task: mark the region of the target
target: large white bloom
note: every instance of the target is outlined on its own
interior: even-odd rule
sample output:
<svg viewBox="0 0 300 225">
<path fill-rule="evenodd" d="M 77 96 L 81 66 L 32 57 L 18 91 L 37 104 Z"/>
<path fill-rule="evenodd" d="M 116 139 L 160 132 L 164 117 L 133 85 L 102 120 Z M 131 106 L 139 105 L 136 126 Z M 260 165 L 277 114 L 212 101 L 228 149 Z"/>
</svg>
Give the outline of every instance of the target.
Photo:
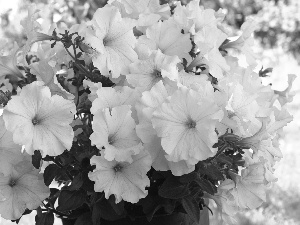
<svg viewBox="0 0 300 225">
<path fill-rule="evenodd" d="M 147 150 L 151 156 L 153 161 L 152 166 L 155 170 L 160 171 L 164 171 L 171 170 L 173 175 L 178 176 L 189 173 L 195 169 L 194 165 L 189 165 L 186 161 L 182 160 L 177 162 L 168 161 L 165 156 L 167 155 L 163 149 L 161 145 L 161 138 L 157 136 L 156 130 L 152 126 L 151 120 L 153 112 L 163 103 L 170 93 L 171 93 L 178 89 L 173 90 L 169 90 L 172 91 L 168 93 L 161 80 L 152 87 L 150 91 L 144 91 L 139 105 L 136 105 L 138 113 L 139 119 L 139 123 L 136 127 L 137 134 L 141 139 L 144 145 L 145 150 Z"/>
<path fill-rule="evenodd" d="M 109 161 L 100 156 L 93 156 L 91 159 L 91 164 L 96 165 L 96 169 L 88 174 L 89 178 L 93 181 L 95 181 L 95 185 L 94 188 L 96 192 L 105 192 L 105 197 L 108 199 L 110 195 L 115 194 L 116 203 L 120 202 L 122 199 L 127 202 L 136 203 L 142 198 L 146 197 L 148 192 L 144 187 L 150 186 L 150 181 L 147 176 L 147 172 L 150 170 L 152 162 L 151 157 L 147 151 L 143 151 L 137 155 L 133 156 L 133 160 L 132 163 L 125 162 Z"/>
<path fill-rule="evenodd" d="M 26 208 L 31 210 L 36 208 L 41 205 L 43 200 L 49 196 L 50 192 L 48 187 L 44 183 L 42 174 L 39 174 L 39 170 L 35 169 L 32 165 L 32 162 L 24 160 L 15 165 L 13 169 L 9 175 L 5 176 L 0 172 L 0 211 L 1 217 L 11 220 L 15 220 L 21 217 L 24 212 Z"/>
<path fill-rule="evenodd" d="M 242 209 L 253 209 L 259 207 L 262 203 L 266 201 L 266 188 L 264 184 L 264 179 L 265 169 L 263 163 L 258 163 L 249 166 L 241 171 L 241 176 L 236 176 L 235 179 L 236 186 L 229 192 L 234 196 L 236 201 L 236 205 Z"/>
<path fill-rule="evenodd" d="M 162 80 L 166 84 L 173 85 L 172 80 L 177 82 L 178 78 L 178 70 L 176 65 L 181 61 L 177 56 L 172 56 L 164 55 L 159 49 L 152 52 L 148 59 L 144 60 L 140 60 L 133 63 L 129 66 L 130 70 L 130 73 L 126 75 L 128 83 L 135 87 L 142 92 L 147 90 L 147 91 L 151 89 L 158 81 Z"/>
<path fill-rule="evenodd" d="M 6 128 L 13 133 L 13 141 L 18 144 L 25 145 L 25 149 L 29 154 L 33 154 L 34 150 L 41 150 L 44 156 L 49 155 L 53 156 L 61 154 L 66 149 L 71 149 L 74 134 L 71 126 L 70 125 L 73 119 L 73 113 L 76 111 L 74 103 L 57 95 L 51 96 L 51 93 L 48 87 L 42 86 L 44 82 L 34 82 L 22 88 L 19 96 L 13 96 L 4 109 L 3 115 Z"/>
<path fill-rule="evenodd" d="M 139 58 L 145 59 L 150 55 L 152 50 L 160 49 L 163 54 L 171 56 L 178 56 L 180 59 L 185 58 L 189 61 L 190 57 L 188 53 L 189 53 L 192 48 L 192 45 L 190 39 L 190 33 L 182 34 L 180 29 L 174 21 L 169 19 L 165 21 L 160 21 L 150 27 L 146 31 L 146 35 L 140 36 L 138 42 L 137 47 L 137 51 L 139 54 Z"/>
<path fill-rule="evenodd" d="M 208 159 L 206 158 L 211 157 L 215 154 L 216 149 L 212 148 L 212 145 L 217 142 L 217 135 L 215 132 L 215 123 L 222 118 L 223 114 L 213 100 L 201 96 L 198 92 L 182 87 L 172 95 L 168 101 L 164 103 L 153 113 L 152 122 L 153 126 L 157 132 L 157 135 L 162 138 L 161 143 L 163 148 L 168 155 L 165 157 L 170 161 L 177 162 L 181 160 L 185 160 L 190 164 L 196 164 L 198 161 Z"/>
<path fill-rule="evenodd" d="M 131 116 L 130 106 L 126 105 L 121 105 L 123 106 L 118 106 L 111 109 L 107 108 L 103 110 L 99 110 L 94 114 L 94 118 L 92 127 L 94 132 L 91 134 L 90 139 L 94 145 L 96 145 L 99 149 L 104 148 L 102 151 L 104 158 L 108 160 L 125 161 L 131 162 L 132 160 L 131 156 L 139 153 L 143 147 L 138 137 L 137 137 L 135 129 L 136 125 L 134 120 Z"/>
<path fill-rule="evenodd" d="M 96 52 L 93 57 L 93 61 L 94 65 L 98 68 L 103 75 L 108 75 L 110 71 L 113 78 L 118 78 L 121 73 L 126 73 L 128 70 L 128 65 L 136 60 L 137 60 L 137 55 L 134 49 L 136 43 L 136 39 L 133 33 L 133 28 L 135 25 L 135 21 L 131 19 L 127 18 L 122 18 L 118 8 L 113 6 L 107 5 L 106 6 L 97 10 L 94 14 L 93 18 L 91 22 L 92 26 L 91 25 L 92 30 L 87 30 L 85 40 Z"/>
</svg>

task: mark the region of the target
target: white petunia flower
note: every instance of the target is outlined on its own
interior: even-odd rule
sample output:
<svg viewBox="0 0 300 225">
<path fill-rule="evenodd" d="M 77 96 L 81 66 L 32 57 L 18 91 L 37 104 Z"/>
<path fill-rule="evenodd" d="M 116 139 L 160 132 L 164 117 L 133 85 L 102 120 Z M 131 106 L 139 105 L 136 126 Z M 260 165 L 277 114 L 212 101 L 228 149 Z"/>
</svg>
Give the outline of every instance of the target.
<svg viewBox="0 0 300 225">
<path fill-rule="evenodd" d="M 215 10 L 211 9 L 204 9 L 204 7 L 202 6 L 200 6 L 200 0 L 196 0 L 194 1 L 190 1 L 188 5 L 187 3 L 186 9 L 187 8 L 189 12 L 189 14 L 188 18 L 194 21 L 194 30 L 192 30 L 192 33 L 197 32 L 203 29 L 204 28 L 210 28 L 217 27 L 218 18 L 217 20 L 216 15 L 216 14 Z"/>
<path fill-rule="evenodd" d="M 59 95 L 65 98 L 70 100 L 74 99 L 74 95 L 68 92 L 59 84 L 57 80 L 56 73 L 57 72 L 54 68 L 49 65 L 48 60 L 50 59 L 44 59 L 46 60 L 41 60 L 30 65 L 30 72 L 36 76 L 38 81 L 43 81 L 45 86 L 48 86 L 53 96 L 54 95 Z"/>
<path fill-rule="evenodd" d="M 190 59 L 189 53 L 192 48 L 192 45 L 190 39 L 190 33 L 182 34 L 180 29 L 174 21 L 170 19 L 165 21 L 160 21 L 150 27 L 146 31 L 146 35 L 140 36 L 138 42 L 137 47 L 137 51 L 139 54 L 139 58 L 145 59 L 150 55 L 152 50 L 160 49 L 163 54 L 171 56 L 177 56 L 181 59 L 183 58 Z"/>
<path fill-rule="evenodd" d="M 256 21 L 252 18 L 249 18 L 242 24 L 241 29 L 243 32 L 241 36 L 240 36 L 234 41 L 229 42 L 222 46 L 223 49 L 229 49 L 231 48 L 236 50 L 240 52 L 246 56 L 247 63 L 250 65 L 254 65 L 255 66 L 257 65 L 256 60 L 258 58 L 256 54 L 254 53 L 252 48 L 254 44 L 254 38 L 251 36 L 254 31 L 258 28 L 258 22 Z"/>
<path fill-rule="evenodd" d="M 169 4 L 160 5 L 160 1 L 158 0 L 110 0 L 109 3 L 119 8 L 120 11 L 122 15 L 122 17 L 132 18 L 137 20 L 138 29 L 142 31 L 144 31 L 147 26 L 150 26 L 157 22 L 158 20 L 163 19 L 169 18 L 170 14 L 170 8 Z"/>
<path fill-rule="evenodd" d="M 162 138 L 161 143 L 163 148 L 168 155 L 165 157 L 170 161 L 177 162 L 181 160 L 185 160 L 191 165 L 195 164 L 199 161 L 204 160 L 215 155 L 216 149 L 212 148 L 212 145 L 217 142 L 217 135 L 215 131 L 215 125 L 217 121 L 222 119 L 223 113 L 215 103 L 213 100 L 203 97 L 198 93 L 192 90 L 182 87 L 172 95 L 168 101 L 164 103 L 153 113 L 152 122 L 153 126 L 157 132 L 157 135 Z"/>
<path fill-rule="evenodd" d="M 129 87 L 125 86 L 119 88 L 115 87 L 116 88 L 110 87 L 101 87 L 99 86 L 97 92 L 96 90 L 97 98 L 93 101 L 91 109 L 91 113 L 94 114 L 99 110 L 102 110 L 106 108 L 111 108 L 122 105 L 133 105 L 139 97 L 140 93 L 136 90 Z"/>
<path fill-rule="evenodd" d="M 105 159 L 110 161 L 114 160 L 119 161 L 125 161 L 132 162 L 132 155 L 136 155 L 141 151 L 143 147 L 138 137 L 137 137 L 135 129 L 136 125 L 134 120 L 131 116 L 130 106 L 126 105 L 121 105 L 123 106 L 118 106 L 111 109 L 107 108 L 103 110 L 99 110 L 94 114 L 94 118 L 92 127 L 94 132 L 91 134 L 90 139 L 94 145 L 96 145 L 100 149 L 104 149 L 101 151 L 103 154 Z"/>
<path fill-rule="evenodd" d="M 264 179 L 265 169 L 263 163 L 256 163 L 258 164 L 253 164 L 242 170 L 241 176 L 236 175 L 235 180 L 235 187 L 229 192 L 234 196 L 236 201 L 236 205 L 241 209 L 253 209 L 259 207 L 262 203 L 266 201 L 266 188 L 264 184 Z"/>
<path fill-rule="evenodd" d="M 129 66 L 130 70 L 129 74 L 126 75 L 127 80 L 129 84 L 130 84 L 141 92 L 150 90 L 158 81 L 162 80 L 166 84 L 173 86 L 175 82 L 171 82 L 173 81 L 177 82 L 178 78 L 178 70 L 176 65 L 181 61 L 177 56 L 171 56 L 165 55 L 158 49 L 157 51 L 153 51 L 149 58 L 145 60 L 140 60 L 135 62 Z"/>
<path fill-rule="evenodd" d="M 18 68 L 17 61 L 17 55 L 19 51 L 19 48 L 17 44 L 15 42 L 14 46 L 15 47 L 11 50 L 9 55 L 4 56 L 0 55 L 0 77 L 4 77 L 8 75 L 11 78 L 9 79 L 18 80 L 18 78 L 22 78 L 24 77 L 21 72 Z"/>
<path fill-rule="evenodd" d="M 88 174 L 89 178 L 93 181 L 95 181 L 95 185 L 94 188 L 96 192 L 105 192 L 105 197 L 108 199 L 110 195 L 114 194 L 117 203 L 122 200 L 133 203 L 137 203 L 140 199 L 146 197 L 148 192 L 145 188 L 150 185 L 150 181 L 147 176 L 147 172 L 150 170 L 152 162 L 151 157 L 147 151 L 143 151 L 137 155 L 133 156 L 133 161 L 130 163 L 126 162 L 108 161 L 103 157 L 99 156 L 93 156 L 91 159 L 91 164 L 96 165 L 96 169 Z"/>
<path fill-rule="evenodd" d="M 4 120 L 2 115 L 0 118 L 0 173 L 3 173 L 5 177 L 6 176 L 11 173 L 13 166 L 24 159 L 24 156 L 21 152 L 22 145 L 18 145 L 13 142 L 13 137 L 12 133 L 5 128 Z"/>
<path fill-rule="evenodd" d="M 165 156 L 167 155 L 163 149 L 161 145 L 161 138 L 157 136 L 156 132 L 152 125 L 151 120 L 153 112 L 163 103 L 170 93 L 166 89 L 161 80 L 152 87 L 150 91 L 145 91 L 142 96 L 140 104 L 138 107 L 139 123 L 136 127 L 137 134 L 141 139 L 144 144 L 144 148 L 149 152 L 151 156 L 153 161 L 152 166 L 155 170 L 160 171 L 164 171 L 171 170 L 173 175 L 178 176 L 192 172 L 195 168 L 194 165 L 189 165 L 186 161 L 182 160 L 178 162 L 168 161 Z M 173 93 L 176 90 L 172 90 Z"/>
<path fill-rule="evenodd" d="M 49 188 L 44 184 L 43 175 L 39 174 L 39 170 L 35 169 L 32 165 L 32 162 L 24 160 L 16 164 L 10 174 L 6 176 L 0 172 L 0 213 L 3 218 L 10 220 L 15 220 L 20 218 L 26 209 L 32 210 L 35 209 L 42 204 L 42 201 L 48 197 L 50 193 Z"/>
<path fill-rule="evenodd" d="M 136 39 L 133 33 L 133 28 L 135 25 L 135 21 L 131 19 L 127 18 L 122 18 L 118 8 L 113 6 L 107 5 L 106 6 L 97 10 L 94 14 L 93 18 L 91 22 L 91 29 L 87 29 L 85 37 L 85 41 L 95 50 L 95 52 L 92 59 L 94 64 L 100 71 L 103 75 L 107 75 L 111 73 L 113 78 L 118 78 L 121 73 L 128 73 L 128 65 L 136 60 L 137 60 L 137 55 L 134 49 L 136 43 Z"/>
<path fill-rule="evenodd" d="M 211 27 L 207 26 L 195 34 L 195 42 L 200 52 L 200 53 L 192 63 L 193 64 L 205 64 L 209 66 L 209 71 L 212 75 L 218 79 L 222 78 L 224 72 L 229 70 L 231 68 L 227 64 L 225 59 L 220 52 L 219 48 L 223 41 L 227 38 L 226 34 L 216 27 Z"/>
<path fill-rule="evenodd" d="M 71 149 L 74 134 L 71 126 L 70 125 L 73 119 L 73 115 L 76 109 L 74 103 L 57 95 L 51 96 L 51 93 L 48 87 L 42 86 L 44 82 L 34 82 L 22 88 L 19 96 L 13 96 L 4 109 L 3 116 L 6 128 L 13 133 L 13 138 L 14 142 L 21 145 L 25 145 L 25 150 L 32 155 L 35 150 L 41 150 L 43 155 L 55 156 L 61 154 L 66 149 Z"/>
</svg>

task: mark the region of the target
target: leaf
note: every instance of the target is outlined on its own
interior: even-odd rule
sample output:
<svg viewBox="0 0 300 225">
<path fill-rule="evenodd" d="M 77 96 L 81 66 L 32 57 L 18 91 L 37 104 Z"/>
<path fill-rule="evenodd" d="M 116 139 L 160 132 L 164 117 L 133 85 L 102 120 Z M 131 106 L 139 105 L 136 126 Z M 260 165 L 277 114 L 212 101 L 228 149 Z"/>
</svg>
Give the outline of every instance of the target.
<svg viewBox="0 0 300 225">
<path fill-rule="evenodd" d="M 55 202 L 58 197 L 59 193 L 58 193 L 60 190 L 56 188 L 50 188 L 50 195 L 47 199 L 47 201 L 53 205 L 55 204 Z"/>
<path fill-rule="evenodd" d="M 156 211 L 160 209 L 160 208 L 164 208 L 167 214 L 172 214 L 175 208 L 176 200 L 167 199 L 159 196 L 157 195 L 148 195 L 147 197 L 140 200 L 138 204 L 142 206 L 143 208 L 143 212 L 146 214 L 148 222 L 149 221 L 151 221 Z"/>
<path fill-rule="evenodd" d="M 67 190 L 72 191 L 78 190 L 83 184 L 82 175 L 80 172 L 79 174 L 75 176 L 70 186 L 67 187 Z"/>
<path fill-rule="evenodd" d="M 107 199 L 106 200 L 105 198 L 100 201 L 96 202 L 93 207 L 93 212 L 92 216 L 94 224 L 95 224 L 96 221 L 99 220 L 99 214 L 100 216 L 100 217 L 106 220 L 111 221 L 117 220 L 124 217 L 122 213 L 122 215 L 118 215 L 113 208 Z M 98 225 L 100 223 L 96 224 Z"/>
<path fill-rule="evenodd" d="M 88 192 L 94 192 L 94 182 L 89 179 L 88 176 L 88 172 L 83 172 L 82 175 L 83 184 L 82 185 L 82 189 L 86 190 Z"/>
<path fill-rule="evenodd" d="M 218 180 L 224 180 L 224 178 L 223 174 L 215 165 L 211 164 L 209 164 L 199 163 L 199 168 L 198 172 L 201 174 L 206 175 L 210 178 L 214 180 L 220 181 Z"/>
<path fill-rule="evenodd" d="M 41 164 L 40 164 L 42 157 L 42 156 L 39 150 L 35 150 L 33 155 L 32 156 L 32 162 L 33 166 L 37 169 L 39 169 Z"/>
<path fill-rule="evenodd" d="M 54 214 L 52 212 L 48 212 L 46 213 L 42 213 L 41 215 L 37 214 L 35 217 L 35 219 L 36 225 L 53 225 L 54 223 Z"/>
<path fill-rule="evenodd" d="M 92 221 L 93 225 L 97 225 L 101 224 L 101 209 L 99 205 L 95 204 L 92 210 Z"/>
<path fill-rule="evenodd" d="M 223 153 L 222 153 L 216 158 L 217 162 L 228 164 L 230 166 L 232 165 L 233 161 L 233 159 L 232 158 L 228 156 Z"/>
<path fill-rule="evenodd" d="M 91 212 L 87 212 L 83 214 L 78 217 L 74 225 L 93 225 L 92 219 L 92 215 Z M 100 224 L 99 222 L 98 224 Z"/>
<path fill-rule="evenodd" d="M 186 196 L 190 193 L 187 185 L 180 182 L 179 183 L 179 178 L 176 178 L 175 176 L 171 176 L 167 178 L 159 189 L 158 194 L 162 197 L 172 199 L 177 199 L 182 198 Z"/>
<path fill-rule="evenodd" d="M 200 219 L 200 210 L 198 202 L 196 200 L 189 196 L 187 196 L 181 200 L 182 204 L 183 207 L 189 216 L 191 218 L 197 223 L 199 223 Z"/>
<path fill-rule="evenodd" d="M 122 201 L 117 204 L 115 203 L 115 199 L 113 195 L 111 195 L 108 200 L 108 202 L 109 202 L 111 206 L 118 215 L 122 215 L 124 212 L 124 201 Z"/>
<path fill-rule="evenodd" d="M 60 194 L 58 200 L 58 205 L 57 210 L 60 211 L 67 211 L 75 209 L 81 206 L 85 201 L 86 195 L 84 191 L 82 190 L 76 191 L 62 190 Z"/>
<path fill-rule="evenodd" d="M 195 182 L 199 185 L 202 190 L 212 195 L 215 195 L 213 194 L 217 193 L 217 189 L 216 186 L 215 186 L 208 180 L 206 180 L 202 178 L 199 175 L 196 180 L 195 178 Z"/>
<path fill-rule="evenodd" d="M 198 176 L 197 172 L 194 171 L 188 174 L 185 174 L 180 177 L 180 182 L 185 183 L 189 183 L 195 180 Z"/>
<path fill-rule="evenodd" d="M 53 180 L 57 175 L 57 172 L 61 169 L 55 164 L 51 164 L 49 165 L 45 168 L 44 175 L 43 174 L 44 178 L 44 182 L 46 186 L 49 186 Z"/>
<path fill-rule="evenodd" d="M 79 58 L 84 54 L 82 52 L 78 52 L 76 56 L 78 58 Z"/>
</svg>

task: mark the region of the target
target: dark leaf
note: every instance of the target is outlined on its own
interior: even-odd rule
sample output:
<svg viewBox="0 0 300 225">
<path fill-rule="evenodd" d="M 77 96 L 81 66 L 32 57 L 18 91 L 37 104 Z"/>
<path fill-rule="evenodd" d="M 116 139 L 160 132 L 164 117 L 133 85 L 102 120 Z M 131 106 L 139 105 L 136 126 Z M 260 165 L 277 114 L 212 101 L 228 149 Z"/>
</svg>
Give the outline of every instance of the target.
<svg viewBox="0 0 300 225">
<path fill-rule="evenodd" d="M 94 204 L 92 211 L 92 219 L 93 225 L 99 225 L 101 222 L 101 208 L 98 204 Z"/>
<path fill-rule="evenodd" d="M 56 44 L 56 41 L 52 42 L 54 43 L 51 43 L 50 47 L 51 45 L 51 49 L 52 47 L 53 49 Z"/>
<path fill-rule="evenodd" d="M 199 164 L 199 168 L 198 172 L 201 174 L 206 175 L 210 178 L 214 180 L 224 180 L 223 174 L 216 166 L 212 164 L 207 164 L 201 163 Z"/>
<path fill-rule="evenodd" d="M 107 199 L 103 198 L 102 200 L 94 204 L 93 209 L 93 216 L 92 214 L 93 219 L 92 219 L 95 224 L 95 221 L 99 220 L 99 214 L 100 216 L 100 217 L 106 220 L 111 221 L 117 220 L 124 217 L 123 215 L 118 215 L 110 204 Z"/>
<path fill-rule="evenodd" d="M 159 189 L 158 194 L 162 197 L 172 199 L 179 199 L 188 195 L 189 195 L 189 190 L 187 185 L 186 184 L 182 184 L 177 177 L 173 176 L 169 176 L 171 177 L 168 177 Z"/>
<path fill-rule="evenodd" d="M 49 165 L 45 168 L 44 175 L 43 174 L 44 178 L 44 182 L 46 186 L 49 186 L 53 180 L 57 175 L 57 174 L 60 169 L 56 164 L 51 164 Z"/>
<path fill-rule="evenodd" d="M 216 159 L 218 162 L 228 164 L 230 166 L 232 165 L 233 161 L 233 159 L 232 158 L 228 156 L 223 153 L 221 153 Z"/>
<path fill-rule="evenodd" d="M 76 57 L 79 58 L 82 56 L 82 52 L 78 52 Z"/>
<path fill-rule="evenodd" d="M 195 182 L 199 185 L 202 190 L 212 195 L 213 195 L 217 192 L 217 188 L 208 180 L 204 179 L 199 176 L 198 176 L 196 180 L 195 178 Z"/>
<path fill-rule="evenodd" d="M 43 213 L 39 215 L 38 213 L 35 217 L 35 219 L 36 225 L 53 225 L 54 221 L 54 214 L 51 212 L 46 212 L 48 213 Z"/>
<path fill-rule="evenodd" d="M 40 164 L 42 157 L 42 156 L 39 150 L 35 150 L 33 155 L 32 156 L 32 163 L 35 168 L 38 169 L 40 168 Z"/>
<path fill-rule="evenodd" d="M 75 176 L 70 186 L 67 187 L 67 190 L 71 191 L 78 190 L 82 185 L 83 184 L 82 175 L 80 172 L 79 174 Z"/>
<path fill-rule="evenodd" d="M 82 189 L 83 189 L 89 192 L 94 192 L 94 182 L 89 179 L 88 177 L 88 173 L 87 172 L 83 172 L 85 173 L 82 173 L 82 181 L 83 179 Z"/>
<path fill-rule="evenodd" d="M 54 188 L 50 188 L 50 195 L 47 199 L 47 201 L 53 205 L 54 205 L 57 198 L 59 194 L 59 189 Z"/>
<path fill-rule="evenodd" d="M 188 173 L 190 174 L 185 174 L 180 177 L 180 182 L 185 183 L 189 183 L 195 180 L 198 176 L 197 172 L 193 171 L 195 172 Z"/>
<path fill-rule="evenodd" d="M 112 195 L 111 195 L 108 200 L 108 202 L 109 202 L 111 206 L 118 215 L 122 215 L 124 212 L 124 201 L 122 201 L 117 204 L 115 202 L 115 197 Z"/>
<path fill-rule="evenodd" d="M 60 211 L 67 211 L 75 209 L 81 206 L 85 201 L 86 195 L 84 191 L 82 190 L 76 191 L 62 190 L 60 194 L 58 200 L 58 205 L 57 210 Z"/>
<path fill-rule="evenodd" d="M 147 197 L 140 200 L 138 204 L 142 206 L 143 208 L 143 212 L 146 214 L 148 222 L 149 221 L 151 221 L 154 215 L 159 209 L 164 208 L 164 209 L 168 215 L 169 214 L 173 213 L 174 209 L 175 209 L 175 205 L 177 201 L 175 200 L 163 198 L 159 196 L 155 195 L 148 195 Z"/>
<path fill-rule="evenodd" d="M 54 157 L 52 156 L 46 155 L 43 159 L 43 161 L 54 161 Z"/>
<path fill-rule="evenodd" d="M 200 210 L 198 202 L 196 200 L 189 196 L 188 196 L 184 198 L 183 198 L 181 202 L 183 207 L 189 216 L 191 218 L 197 223 L 199 223 L 200 219 Z"/>
<path fill-rule="evenodd" d="M 83 214 L 78 217 L 74 225 L 93 225 L 92 216 L 91 212 L 87 212 Z M 96 224 L 98 225 L 101 223 Z"/>
</svg>

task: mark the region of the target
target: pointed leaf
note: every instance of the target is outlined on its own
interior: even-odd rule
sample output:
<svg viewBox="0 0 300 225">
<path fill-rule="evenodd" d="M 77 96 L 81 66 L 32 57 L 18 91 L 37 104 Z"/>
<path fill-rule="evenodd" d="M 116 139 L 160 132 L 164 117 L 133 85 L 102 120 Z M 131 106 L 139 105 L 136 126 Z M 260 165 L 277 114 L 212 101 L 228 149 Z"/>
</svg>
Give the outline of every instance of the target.
<svg viewBox="0 0 300 225">
<path fill-rule="evenodd" d="M 158 194 L 162 197 L 172 199 L 177 199 L 182 198 L 188 195 L 189 195 L 189 190 L 187 185 L 179 182 L 179 178 L 176 178 L 175 176 L 171 176 L 167 178 L 160 188 L 158 192 Z"/>
<path fill-rule="evenodd" d="M 55 164 L 52 164 L 48 165 L 45 169 L 43 177 L 44 175 L 44 181 L 45 185 L 49 186 L 55 177 L 57 176 L 58 172 L 61 169 Z"/>
<path fill-rule="evenodd" d="M 57 210 L 60 211 L 67 211 L 75 209 L 81 206 L 85 201 L 86 196 L 85 192 L 81 190 L 77 191 L 73 191 L 63 190 L 60 194 L 58 200 L 58 205 Z"/>
<path fill-rule="evenodd" d="M 196 178 L 195 181 L 198 184 L 202 190 L 212 195 L 215 195 L 213 194 L 217 193 L 217 188 L 209 181 L 202 178 L 198 176 L 197 180 Z"/>
<path fill-rule="evenodd" d="M 37 169 L 39 169 L 41 164 L 40 164 L 42 157 L 42 156 L 39 150 L 35 150 L 33 155 L 32 156 L 32 162 L 33 166 Z"/>
<path fill-rule="evenodd" d="M 199 170 L 198 170 L 200 174 L 206 175 L 210 178 L 214 180 L 224 180 L 223 174 L 215 165 L 211 164 L 209 164 L 199 163 Z"/>
<path fill-rule="evenodd" d="M 222 153 L 216 158 L 217 162 L 228 164 L 230 166 L 232 165 L 233 161 L 233 159 L 232 158 L 228 156 L 223 153 Z"/>
<path fill-rule="evenodd" d="M 38 213 L 35 217 L 35 219 L 36 225 L 53 225 L 54 221 L 54 214 L 51 212 L 46 212 L 48 213 L 43 213 L 39 215 Z"/>
<path fill-rule="evenodd" d="M 78 190 L 83 184 L 82 175 L 80 172 L 79 174 L 75 176 L 73 180 L 71 185 L 67 187 L 67 190 L 72 191 Z"/>
<path fill-rule="evenodd" d="M 74 225 L 93 225 L 91 212 L 86 212 L 88 213 L 85 213 L 79 216 L 76 221 Z"/>
<path fill-rule="evenodd" d="M 200 219 L 200 210 L 198 202 L 193 198 L 189 196 L 188 196 L 184 198 L 183 198 L 181 202 L 183 207 L 189 216 L 191 218 L 197 223 L 199 223 Z"/>
</svg>

